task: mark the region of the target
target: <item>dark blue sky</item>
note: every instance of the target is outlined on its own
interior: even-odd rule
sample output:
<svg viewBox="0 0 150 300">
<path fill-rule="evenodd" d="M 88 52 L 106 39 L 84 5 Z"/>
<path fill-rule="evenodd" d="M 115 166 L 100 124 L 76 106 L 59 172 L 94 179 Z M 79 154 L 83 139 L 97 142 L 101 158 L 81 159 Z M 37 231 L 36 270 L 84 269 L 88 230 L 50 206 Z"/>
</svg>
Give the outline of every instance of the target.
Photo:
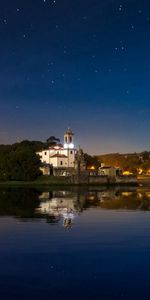
<svg viewBox="0 0 150 300">
<path fill-rule="evenodd" d="M 44 140 L 52 134 L 62 138 L 64 130 L 69 126 L 73 129 L 76 135 L 76 145 L 81 144 L 85 151 L 92 153 L 127 152 L 150 149 L 150 135 L 149 131 L 150 121 L 150 0 L 131 0 L 127 1 L 109 0 L 58 0 L 54 1 L 48 0 L 0 0 L 0 122 L 0 143 L 9 143 L 17 140 L 28 139 Z"/>
</svg>

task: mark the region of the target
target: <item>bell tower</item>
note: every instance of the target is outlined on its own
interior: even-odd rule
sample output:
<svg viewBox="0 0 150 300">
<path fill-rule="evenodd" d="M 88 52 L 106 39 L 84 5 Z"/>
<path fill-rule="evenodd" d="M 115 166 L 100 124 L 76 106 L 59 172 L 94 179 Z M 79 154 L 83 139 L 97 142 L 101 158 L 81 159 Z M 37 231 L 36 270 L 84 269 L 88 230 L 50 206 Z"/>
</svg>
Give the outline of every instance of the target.
<svg viewBox="0 0 150 300">
<path fill-rule="evenodd" d="M 67 149 L 74 149 L 74 134 L 70 128 L 67 128 L 69 129 L 65 132 L 64 137 L 64 148 Z"/>
</svg>

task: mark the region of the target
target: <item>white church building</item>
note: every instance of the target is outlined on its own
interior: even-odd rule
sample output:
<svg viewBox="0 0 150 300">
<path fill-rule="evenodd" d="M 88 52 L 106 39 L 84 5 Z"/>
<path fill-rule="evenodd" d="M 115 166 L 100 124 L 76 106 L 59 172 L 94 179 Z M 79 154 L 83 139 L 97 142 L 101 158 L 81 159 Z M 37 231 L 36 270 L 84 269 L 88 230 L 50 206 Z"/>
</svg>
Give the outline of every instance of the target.
<svg viewBox="0 0 150 300">
<path fill-rule="evenodd" d="M 74 144 L 74 134 L 70 128 L 68 128 L 64 135 L 64 144 L 62 145 L 57 145 L 41 151 L 37 153 L 40 157 L 42 164 L 49 165 L 50 165 L 54 168 L 62 169 L 73 168 L 74 168 L 74 164 L 76 151 Z"/>
</svg>

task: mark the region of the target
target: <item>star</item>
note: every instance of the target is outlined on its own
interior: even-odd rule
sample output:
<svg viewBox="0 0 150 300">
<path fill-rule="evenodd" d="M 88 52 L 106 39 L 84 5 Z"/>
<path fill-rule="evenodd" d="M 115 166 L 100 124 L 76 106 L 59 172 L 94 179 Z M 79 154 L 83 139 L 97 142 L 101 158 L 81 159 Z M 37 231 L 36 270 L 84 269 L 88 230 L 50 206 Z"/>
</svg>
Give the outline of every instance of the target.
<svg viewBox="0 0 150 300">
<path fill-rule="evenodd" d="M 135 28 L 135 26 L 133 25 L 131 25 L 131 29 L 134 30 Z"/>
<path fill-rule="evenodd" d="M 98 37 L 97 36 L 94 32 L 93 37 L 94 38 Z"/>
<path fill-rule="evenodd" d="M 87 20 L 87 16 L 83 16 L 84 17 L 82 18 L 85 22 Z"/>
<path fill-rule="evenodd" d="M 121 4 L 119 7 L 119 11 L 121 12 L 123 7 Z"/>
</svg>

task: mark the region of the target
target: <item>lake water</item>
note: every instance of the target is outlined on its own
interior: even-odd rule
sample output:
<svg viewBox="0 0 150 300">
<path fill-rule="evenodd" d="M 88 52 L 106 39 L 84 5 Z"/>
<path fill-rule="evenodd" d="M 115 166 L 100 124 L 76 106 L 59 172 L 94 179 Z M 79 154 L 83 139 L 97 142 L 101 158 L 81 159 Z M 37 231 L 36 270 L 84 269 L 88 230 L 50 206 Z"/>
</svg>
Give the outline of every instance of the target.
<svg viewBox="0 0 150 300">
<path fill-rule="evenodd" d="M 122 189 L 74 190 L 41 191 L 29 189 L 4 189 L 0 188 L 0 299 L 4 300 L 47 299 L 72 299 L 100 299 L 104 300 L 111 299 L 142 299 L 146 300 L 150 299 L 150 286 L 149 282 L 150 272 L 150 190 L 134 189 Z"/>
</svg>

